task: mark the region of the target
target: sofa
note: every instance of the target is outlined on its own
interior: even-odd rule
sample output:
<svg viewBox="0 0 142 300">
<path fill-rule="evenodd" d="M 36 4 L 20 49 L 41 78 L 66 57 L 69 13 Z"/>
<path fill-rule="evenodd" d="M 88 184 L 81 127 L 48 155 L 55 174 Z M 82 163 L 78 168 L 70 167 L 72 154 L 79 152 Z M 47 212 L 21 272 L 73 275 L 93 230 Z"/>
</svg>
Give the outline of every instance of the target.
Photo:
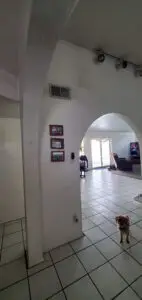
<svg viewBox="0 0 142 300">
<path fill-rule="evenodd" d="M 117 166 L 117 170 L 118 169 L 122 171 L 130 171 L 128 172 L 132 171 L 133 163 L 132 161 L 125 158 L 121 158 L 115 153 L 114 152 L 113 156 Z"/>
</svg>

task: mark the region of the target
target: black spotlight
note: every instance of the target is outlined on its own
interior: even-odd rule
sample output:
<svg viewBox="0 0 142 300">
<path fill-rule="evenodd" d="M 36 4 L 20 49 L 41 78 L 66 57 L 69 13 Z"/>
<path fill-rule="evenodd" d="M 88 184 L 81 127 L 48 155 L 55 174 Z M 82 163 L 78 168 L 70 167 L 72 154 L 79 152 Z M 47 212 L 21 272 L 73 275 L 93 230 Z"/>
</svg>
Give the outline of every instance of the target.
<svg viewBox="0 0 142 300">
<path fill-rule="evenodd" d="M 134 69 L 134 73 L 135 77 L 142 77 L 142 66 L 135 66 Z"/>
<path fill-rule="evenodd" d="M 95 49 L 96 57 L 96 62 L 103 63 L 105 59 L 105 55 L 103 51 L 104 50 L 98 49 L 96 51 Z"/>
<path fill-rule="evenodd" d="M 119 57 L 116 61 L 115 66 L 118 71 L 121 67 L 122 69 L 122 61 Z"/>
<path fill-rule="evenodd" d="M 124 60 L 122 62 L 122 66 L 124 69 L 127 68 L 128 63 L 126 62 L 128 61 Z"/>
<path fill-rule="evenodd" d="M 98 56 L 98 62 L 102 63 L 103 61 L 104 63 L 105 57 L 104 53 L 100 53 Z"/>
<path fill-rule="evenodd" d="M 128 61 L 118 58 L 116 61 L 115 66 L 117 70 L 118 70 L 122 68 L 124 69 L 127 68 L 128 63 L 126 62 Z"/>
</svg>

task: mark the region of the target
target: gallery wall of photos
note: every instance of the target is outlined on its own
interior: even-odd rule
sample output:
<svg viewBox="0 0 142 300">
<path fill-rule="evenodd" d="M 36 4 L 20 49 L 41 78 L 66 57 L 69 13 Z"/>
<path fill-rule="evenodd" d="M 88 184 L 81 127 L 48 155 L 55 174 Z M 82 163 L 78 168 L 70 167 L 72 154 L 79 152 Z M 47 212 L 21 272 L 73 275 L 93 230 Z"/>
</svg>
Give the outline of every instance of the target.
<svg viewBox="0 0 142 300">
<path fill-rule="evenodd" d="M 49 125 L 50 142 L 51 156 L 51 162 L 61 162 L 65 161 L 64 140 L 63 135 L 64 137 L 64 129 L 63 125 Z"/>
</svg>

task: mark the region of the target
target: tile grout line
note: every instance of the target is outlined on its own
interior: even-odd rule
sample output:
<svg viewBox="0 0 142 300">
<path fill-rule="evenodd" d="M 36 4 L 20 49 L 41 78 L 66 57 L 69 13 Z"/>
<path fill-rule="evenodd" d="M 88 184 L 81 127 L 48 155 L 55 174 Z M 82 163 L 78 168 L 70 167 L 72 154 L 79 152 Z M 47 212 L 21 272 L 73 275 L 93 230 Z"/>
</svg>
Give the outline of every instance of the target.
<svg viewBox="0 0 142 300">
<path fill-rule="evenodd" d="M 90 275 L 90 274 L 85 267 L 80 259 L 75 252 L 72 246 L 71 244 L 70 246 L 72 249 L 75 255 L 84 269 L 86 273 L 85 277 L 87 274 L 92 283 L 95 287 L 98 292 L 102 298 L 104 300 L 105 300 L 105 299 L 101 293 L 96 285 L 93 281 Z M 79 281 L 81 279 L 80 277 Z"/>
<path fill-rule="evenodd" d="M 14 219 L 10 221 L 4 222 L 4 224 L 16 223 L 21 221 L 24 217 L 16 219 Z"/>
<path fill-rule="evenodd" d="M 22 231 L 22 229 L 17 231 L 16 231 L 6 234 L 4 234 L 6 237 L 11 235 Z"/>
<path fill-rule="evenodd" d="M 0 267 L 0 268 L 12 263 L 24 257 L 25 256 L 21 256 L 21 257 L 15 259 L 6 263 L 1 264 Z M 21 243 L 20 242 L 20 244 L 21 244 Z"/>
<path fill-rule="evenodd" d="M 2 248 L 2 250 L 9 249 L 12 247 L 16 246 L 14 245 L 22 244 L 24 242 L 20 241 L 18 242 L 17 242 L 8 246 Z M 22 232 L 21 230 L 21 234 L 22 236 Z M 19 230 L 19 232 L 20 232 L 20 231 Z M 5 237 L 5 236 L 4 235 L 4 237 Z"/>
<path fill-rule="evenodd" d="M 110 237 L 115 233 L 112 233 L 109 237 L 98 225 L 99 229 L 101 229 L 106 235 L 106 237 L 98 241 L 93 243 L 89 237 L 85 235 L 89 240 L 92 244 L 93 245 L 96 247 L 97 247 L 96 244 L 103 241 L 108 238 L 109 238 L 119 247 L 121 248 L 119 249 L 123 249 L 122 252 L 125 252 L 129 255 L 141 266 L 141 264 L 131 255 L 127 252 L 127 250 L 120 247 L 115 240 L 114 240 Z M 131 245 L 126 249 L 129 249 L 134 246 L 135 246 L 139 243 L 141 242 L 136 240 L 136 242 L 132 247 Z M 120 255 L 122 253 L 120 253 L 115 256 L 110 259 L 112 259 Z M 84 248 L 85 249 L 87 248 L 90 247 L 90 245 Z M 84 249 L 80 250 L 81 251 Z M 78 250 L 77 252 L 79 252 Z"/>
<path fill-rule="evenodd" d="M 127 286 L 131 286 L 133 283 L 134 282 L 138 280 L 141 276 L 141 274 L 139 277 L 134 280 L 131 284 L 128 284 L 126 280 L 126 283 L 129 285 Z M 121 277 L 121 278 L 125 280 L 121 274 L 116 270 L 112 264 L 111 265 Z M 108 236 L 103 230 L 104 229 L 101 229 L 101 228 L 98 224 L 98 226 L 107 236 L 109 238 L 112 236 Z M 123 251 L 127 253 L 129 255 L 129 254 L 124 248 L 122 252 L 123 254 Z M 137 243 L 134 245 L 134 246 L 139 243 L 139 240 L 138 242 L 136 238 Z M 136 261 L 141 267 L 141 264 L 136 260 Z M 102 255 L 104 253 L 101 253 L 99 249 L 96 247 L 99 251 Z M 117 295 L 113 298 L 116 299 L 116 297 L 119 295 Z M 140 221 L 133 223 L 135 224 L 139 222 Z M 111 240 L 117 244 L 116 242 L 112 240 L 112 237 Z M 130 256 L 131 257 L 135 260 L 131 255 Z M 128 249 L 132 247 L 130 245 L 130 247 Z M 135 294 L 138 294 L 135 292 L 134 290 Z M 122 253 L 117 254 L 119 255 Z M 114 233 L 110 234 L 113 235 L 113 234 Z M 109 260 L 108 263 L 110 263 Z M 87 238 L 90 240 L 88 237 Z M 103 256 L 105 257 L 104 254 Z M 112 260 L 114 257 L 111 259 Z M 123 292 L 122 290 L 121 293 Z M 138 296 L 139 298 L 139 295 Z"/>
<path fill-rule="evenodd" d="M 5 225 L 3 223 L 2 227 L 3 225 L 2 234 L 1 244 L 0 253 L 0 261 L 1 263 L 2 255 L 3 243 L 4 235 L 4 231 Z"/>
<path fill-rule="evenodd" d="M 108 237 L 111 238 L 111 236 L 109 236 L 105 233 L 107 239 Z M 127 251 L 126 253 L 131 256 Z M 138 241 L 135 245 L 140 242 Z M 94 244 L 91 245 L 93 245 L 98 249 Z M 99 226 L 98 227 L 103 231 Z M 123 251 L 126 251 L 124 248 Z M 117 244 L 114 240 L 112 241 L 115 242 Z M 102 214 L 101 211 L 100 214 Z M 139 222 L 138 220 L 137 224 Z M 112 260 L 114 258 L 113 256 Z M 100 253 L 102 254 L 101 251 Z M 133 256 L 132 258 L 134 259 Z M 136 281 L 138 278 L 135 280 Z M 104 217 L 105 217 L 105 216 L 104 215 Z M 107 218 L 106 217 L 106 219 L 107 219 Z M 95 226 L 94 225 L 94 227 L 95 227 Z M 88 237 L 87 236 L 87 238 L 88 238 Z M 91 242 L 92 244 L 92 241 Z M 131 247 L 131 246 L 130 245 L 130 247 Z M 82 250 L 83 250 L 83 249 L 82 248 Z M 76 253 L 75 254 L 76 256 Z M 118 255 L 119 255 L 119 254 L 118 253 Z M 62 261 L 62 260 L 61 259 L 61 261 Z M 55 265 L 54 264 L 54 266 L 55 266 Z M 42 271 L 42 270 L 41 269 L 41 271 Z M 118 272 L 117 271 L 117 273 L 118 273 Z M 85 276 L 86 276 L 86 275 L 85 274 Z M 141 277 L 141 276 L 140 275 L 140 277 Z M 80 280 L 80 279 L 79 278 L 79 280 Z M 131 282 L 131 284 L 132 284 L 132 283 Z"/>
<path fill-rule="evenodd" d="M 28 279 L 27 276 L 23 278 L 19 280 L 18 280 L 11 284 L 6 286 L 7 287 L 5 287 L 1 289 L 0 288 L 0 292 L 1 292 L 7 289 L 12 286 L 17 284 L 17 283 L 21 282 L 26 279 Z M 21 258 L 18 258 L 14 260 L 7 263 L 5 263 L 1 265 L 0 264 L 0 268 L 4 266 L 12 263 L 20 259 Z M 4 235 L 4 228 L 3 230 L 3 237 Z M 27 270 L 26 268 L 26 272 L 27 274 Z"/>
<path fill-rule="evenodd" d="M 31 292 L 29 279 L 28 274 L 28 268 L 27 261 L 25 260 L 27 260 L 26 256 L 26 252 L 24 240 L 24 237 L 22 224 L 22 220 L 21 218 L 21 222 L 22 234 L 22 240 L 24 251 L 24 257 L 26 270 L 27 278 L 28 285 L 29 295 L 29 300 L 32 300 Z"/>
<path fill-rule="evenodd" d="M 26 278 L 27 280 L 27 276 L 23 278 L 17 281 L 16 281 L 13 283 L 9 285 L 8 285 L 5 287 L 1 289 L 0 290 L 1 293 L 2 291 L 6 290 L 14 285 L 15 285 L 25 280 Z"/>
<path fill-rule="evenodd" d="M 66 300 L 67 300 L 67 297 L 64 291 L 64 289 L 60 278 L 57 270 L 53 260 L 52 257 L 51 253 L 50 252 L 49 250 L 49 255 L 52 262 L 54 268 L 59 281 L 64 295 Z M 60 292 L 60 291 L 59 290 L 59 292 Z M 52 294 L 52 296 L 53 296 L 53 295 Z"/>
<path fill-rule="evenodd" d="M 64 290 L 72 285 L 80 280 L 88 275 L 89 277 L 89 273 L 85 270 L 85 271 L 86 273 L 82 276 L 79 278 L 75 280 L 71 283 L 65 286 L 63 289 Z M 71 255 L 71 256 L 67 257 L 60 261 L 58 262 L 60 262 L 72 256 L 77 256 L 76 257 L 79 261 L 78 257 L 75 252 Z M 50 298 L 49 296 L 49 299 L 53 297 L 53 294 Z M 84 266 L 82 267 L 85 269 Z M 95 285 L 94 282 L 93 284 Z M 57 294 L 60 292 L 56 293 Z"/>
<path fill-rule="evenodd" d="M 84 231 L 85 236 L 86 236 L 85 232 L 86 232 L 94 228 L 98 227 L 106 236 L 106 237 L 99 241 L 95 243 L 92 244 L 96 245 L 95 244 L 104 240 L 107 238 L 109 238 L 113 241 L 118 245 L 115 240 L 112 239 L 111 236 L 116 233 L 117 233 L 117 231 L 113 233 L 110 234 L 112 235 L 108 235 L 100 226 L 102 224 L 100 224 L 96 226 L 94 226 L 94 227 L 89 229 L 85 231 Z M 138 242 L 134 243 L 136 244 L 132 246 L 131 245 L 126 249 L 129 249 L 136 245 L 142 241 L 140 240 L 139 242 L 136 238 L 135 240 Z M 141 266 L 141 265 L 131 254 L 130 256 Z M 128 250 L 123 249 L 123 251 L 124 251 L 128 254 L 130 254 L 126 251 Z M 88 237 L 88 236 L 86 237 L 92 242 Z M 120 245 L 119 247 L 121 248 Z M 105 223 L 101 223 L 103 224 Z"/>
<path fill-rule="evenodd" d="M 84 214 L 86 218 L 84 219 L 87 219 L 92 220 L 89 218 L 94 217 L 100 215 L 102 216 L 108 221 L 113 224 L 115 223 L 113 222 L 112 221 L 113 218 L 111 218 L 107 217 L 104 213 L 106 212 L 102 213 L 104 212 L 102 211 L 100 212 L 99 213 L 88 216 L 85 215 L 83 211 L 83 215 Z M 142 219 L 142 217 L 137 215 L 138 214 L 135 214 L 136 216 L 141 218 L 140 220 L 136 221 L 135 222 L 131 224 L 131 226 L 136 224 L 140 222 Z M 91 221 L 96 225 L 97 225 L 97 226 L 105 223 L 105 221 L 99 224 L 95 224 L 95 222 Z M 114 213 L 114 219 L 115 217 L 116 212 L 115 214 L 115 212 L 109 209 L 108 211 Z M 125 213 L 133 213 L 133 211 L 128 211 Z"/>
<path fill-rule="evenodd" d="M 121 291 L 122 293 L 127 287 L 128 288 L 128 283 L 117 270 L 117 268 L 116 270 L 115 267 L 109 262 L 114 258 L 118 256 L 119 255 L 117 255 L 109 260 L 107 259 L 106 258 L 103 254 L 103 252 L 102 254 L 98 248 L 97 249 L 99 252 L 105 259 L 106 260 L 105 263 L 102 264 L 95 268 L 90 271 L 90 273 L 92 273 L 102 267 L 106 264 L 109 263 L 114 270 L 115 269 L 116 272 L 117 272 L 122 279 L 126 282 L 127 286 L 126 288 L 124 288 L 125 289 Z M 137 277 L 136 281 L 138 279 Z M 115 298 L 117 296 L 116 294 Z"/>
<path fill-rule="evenodd" d="M 130 283 L 132 284 L 129 284 L 126 280 L 112 264 L 111 261 L 113 259 L 120 255 L 121 253 L 120 253 L 114 257 L 109 260 L 107 259 L 106 258 L 103 253 L 101 253 L 99 249 L 94 245 L 96 244 L 93 244 L 97 249 L 102 256 L 103 254 L 103 256 L 106 260 L 106 262 L 93 270 L 89 273 L 91 273 L 96 270 L 100 268 L 106 264 L 107 263 L 108 263 L 112 266 L 113 270 L 114 268 L 115 270 L 124 281 L 126 282 L 127 286 L 122 292 L 124 291 L 129 287 L 131 287 L 131 288 L 137 295 L 136 291 L 134 291 L 132 287 L 130 286 L 135 282 L 141 277 L 142 277 L 142 275 L 138 276 L 135 280 Z M 129 255 L 126 251 L 127 250 L 123 250 L 122 253 L 124 252 L 125 252 Z M 115 296 L 115 297 L 116 298 L 118 295 Z M 141 266 L 140 263 L 139 265 Z"/>
<path fill-rule="evenodd" d="M 141 265 L 133 256 L 129 254 L 127 250 L 125 249 L 122 250 L 129 255 L 130 255 L 131 258 L 132 256 L 133 260 L 135 260 L 141 267 Z M 100 228 L 102 227 L 97 226 L 107 235 L 107 238 L 111 238 L 112 241 L 113 239 L 110 237 L 115 233 L 117 232 L 112 233 L 109 237 L 108 234 L 103 231 L 104 230 Z M 129 249 L 141 242 L 141 239 L 140 241 L 136 240 L 138 242 L 136 244 L 132 246 L 130 245 L 131 246 L 127 248 Z M 114 241 L 114 242 L 115 242 L 116 241 Z M 117 244 L 117 243 L 116 242 L 116 244 Z M 121 248 L 121 247 L 120 246 L 120 248 Z"/>
<path fill-rule="evenodd" d="M 87 276 L 87 273 L 85 274 L 79 278 L 75 280 L 71 283 L 66 286 L 62 289 L 56 293 L 55 293 L 48 298 L 46 299 L 48 300 L 52 298 L 53 296 L 57 295 L 61 292 L 63 292 L 64 295 L 64 290 L 71 286 L 75 283 L 76 283 L 80 280 Z M 67 299 L 67 298 L 66 297 L 66 299 Z"/>
<path fill-rule="evenodd" d="M 142 275 L 140 275 L 136 280 L 131 283 L 132 284 L 127 286 L 127 288 L 126 288 L 118 294 L 111 299 L 113 300 L 117 299 L 117 297 L 123 293 L 123 292 L 129 288 L 133 289 L 132 290 L 137 296 L 140 300 L 142 299 L 138 294 L 132 287 L 131 285 L 139 279 L 139 277 L 140 279 Z"/>
</svg>

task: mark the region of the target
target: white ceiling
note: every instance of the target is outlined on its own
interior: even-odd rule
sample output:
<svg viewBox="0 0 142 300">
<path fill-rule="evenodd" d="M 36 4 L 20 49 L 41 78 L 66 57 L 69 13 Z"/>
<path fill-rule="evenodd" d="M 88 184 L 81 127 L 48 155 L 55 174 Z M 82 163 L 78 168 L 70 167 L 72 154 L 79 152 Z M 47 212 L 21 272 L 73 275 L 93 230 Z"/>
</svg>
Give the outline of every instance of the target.
<svg viewBox="0 0 142 300">
<path fill-rule="evenodd" d="M 113 113 L 109 114 L 102 116 L 99 118 L 94 122 L 92 124 L 89 128 L 89 130 L 102 131 L 113 131 L 128 132 L 132 132 L 132 130 L 130 126 L 122 119 L 116 114 Z"/>
<path fill-rule="evenodd" d="M 22 42 L 23 44 L 25 26 L 27 22 L 27 13 L 26 8 L 28 7 L 29 10 L 29 4 L 31 0 L 1 0 L 0 3 L 0 69 L 2 69 L 14 75 L 17 75 L 19 71 L 19 50 L 21 46 Z"/>
<path fill-rule="evenodd" d="M 76 9 L 72 15 L 64 34 L 63 38 L 68 41 L 80 46 L 82 46 L 91 50 L 95 47 L 101 47 L 107 52 L 115 55 L 119 57 L 122 56 L 127 59 L 138 64 L 142 64 L 142 16 L 141 18 L 142 10 L 142 0 L 85 0 L 80 0 L 78 5 L 77 5 Z"/>
<path fill-rule="evenodd" d="M 0 19 L 0 69 L 3 69 L 10 73 L 17 75 L 19 70 L 18 53 L 20 45 L 23 42 L 24 22 L 27 23 L 27 9 L 30 10 L 30 6 L 28 3 L 33 2 L 33 9 L 32 18 L 34 14 L 35 23 L 37 23 L 33 26 L 36 40 L 39 28 L 43 30 L 39 32 L 44 34 L 47 40 L 52 37 L 52 32 L 56 31 L 57 35 L 59 33 L 57 29 L 63 18 L 62 19 L 63 13 L 67 15 L 66 21 L 62 26 L 62 35 L 59 34 L 59 39 L 64 39 L 75 44 L 91 50 L 95 47 L 102 47 L 105 51 L 118 56 L 123 56 L 127 59 L 139 64 L 142 64 L 142 40 L 141 36 L 142 30 L 142 20 L 141 16 L 142 8 L 142 0 L 86 0 L 41 0 L 1 0 Z M 37 43 L 41 42 L 39 39 Z"/>
<path fill-rule="evenodd" d="M 1 0 L 0 19 L 0 68 L 5 70 L 10 73 L 14 73 L 13 74 L 17 73 L 18 47 L 18 41 L 19 17 L 18 10 L 19 12 L 19 7 L 18 3 L 22 2 L 19 0 L 11 0 L 13 1 L 5 0 Z"/>
</svg>

